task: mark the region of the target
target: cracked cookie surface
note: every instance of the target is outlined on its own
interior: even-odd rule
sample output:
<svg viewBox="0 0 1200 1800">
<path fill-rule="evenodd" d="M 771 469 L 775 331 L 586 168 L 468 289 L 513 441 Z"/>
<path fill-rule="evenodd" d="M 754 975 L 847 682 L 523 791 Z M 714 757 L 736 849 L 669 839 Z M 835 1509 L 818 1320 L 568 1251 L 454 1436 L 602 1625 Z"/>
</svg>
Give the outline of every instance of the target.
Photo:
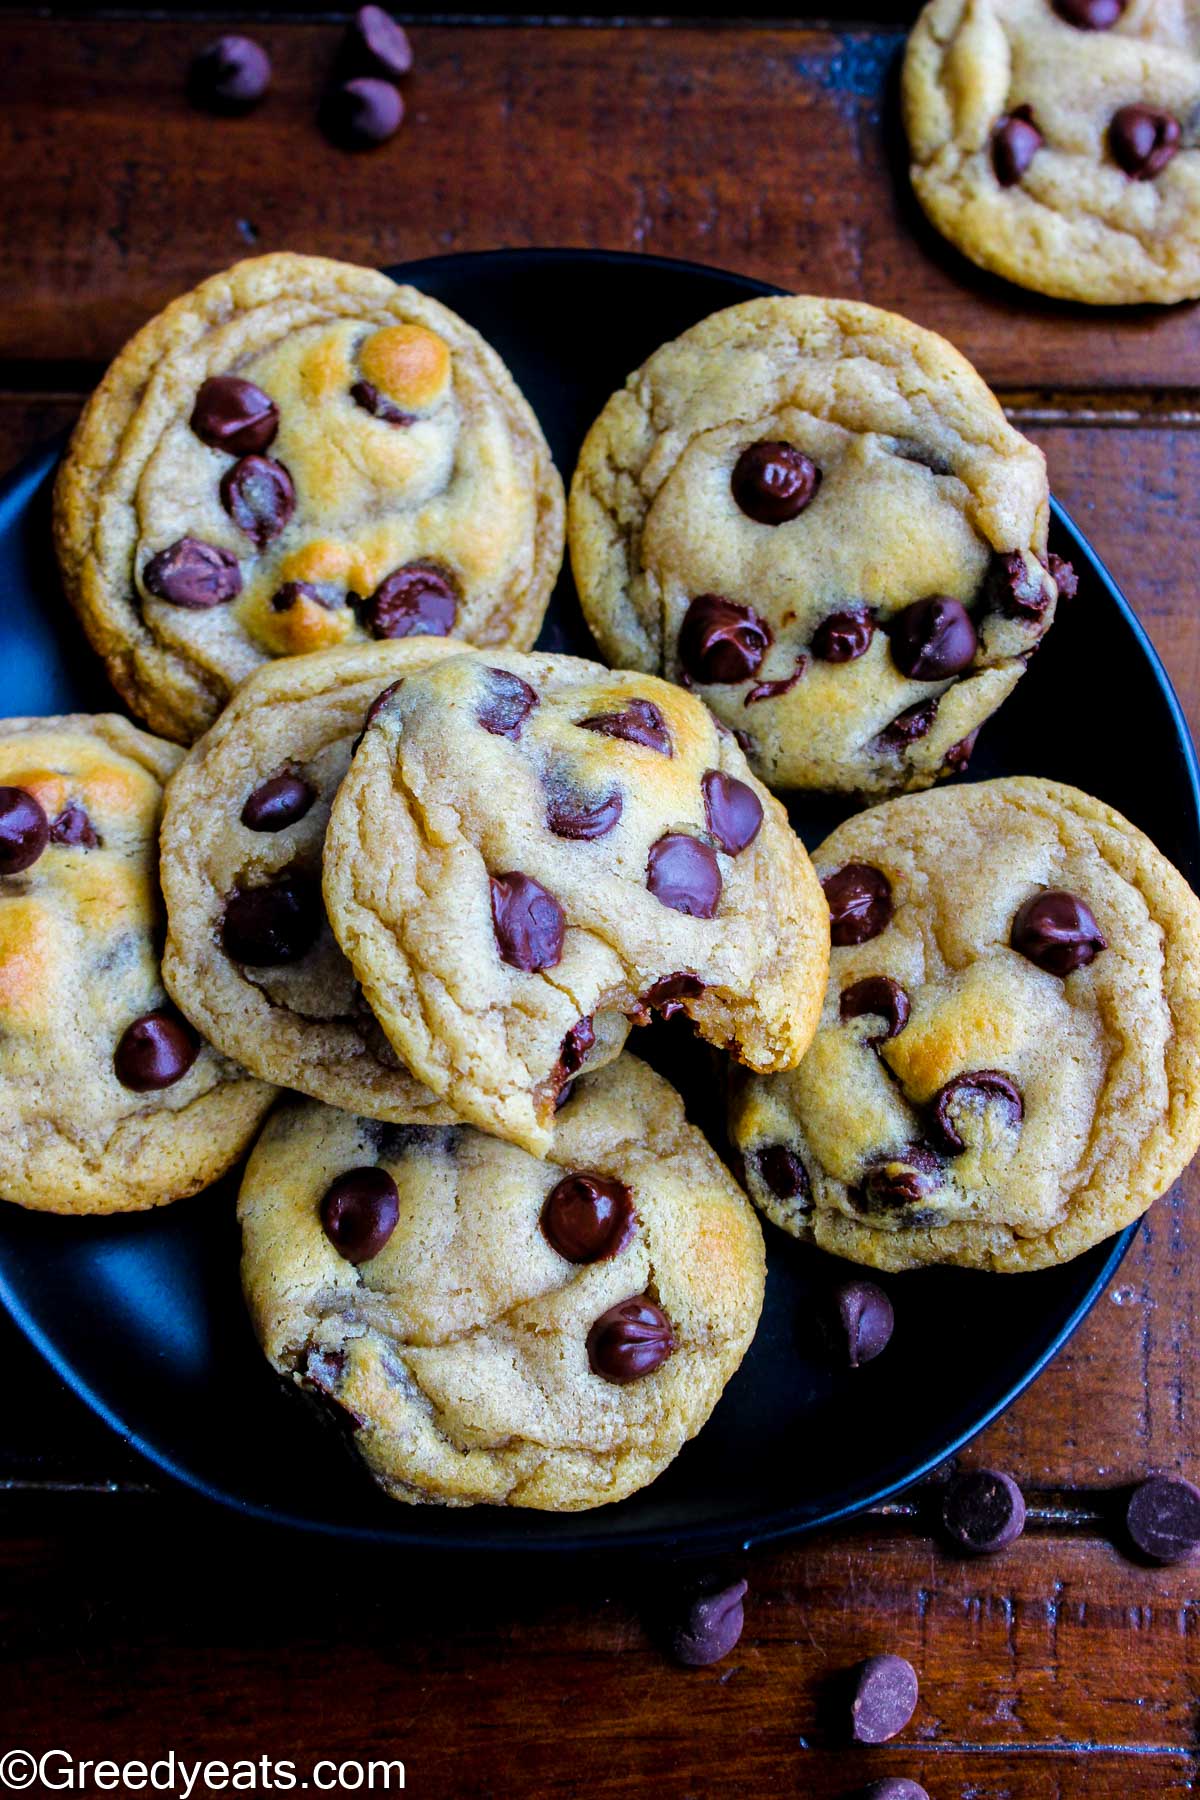
<svg viewBox="0 0 1200 1800">
<path fill-rule="evenodd" d="M 786 1076 L 738 1084 L 732 1096 L 731 1124 L 753 1199 L 778 1225 L 848 1258 L 887 1270 L 943 1261 L 1006 1271 L 1064 1262 L 1135 1220 L 1178 1176 L 1200 1144 L 1200 904 L 1184 880 L 1141 832 L 1099 800 L 1051 781 L 1009 778 L 888 802 L 840 826 L 813 855 L 830 901 L 834 947 L 822 1021 L 803 1064 Z"/>
<path fill-rule="evenodd" d="M 845 301 L 783 296 L 753 300 L 712 315 L 658 351 L 611 397 L 587 436 L 570 491 L 569 536 L 573 569 L 587 620 L 609 662 L 667 675 L 694 688 L 741 740 L 754 769 L 769 786 L 882 794 L 924 786 L 965 766 L 979 727 L 1009 694 L 1053 617 L 1066 566 L 1047 554 L 1048 488 L 1043 454 L 1011 428 L 983 380 L 946 340 L 877 308 Z"/>
<path fill-rule="evenodd" d="M 562 487 L 537 420 L 498 356 L 470 326 L 438 302 L 371 269 L 280 252 L 239 263 L 173 303 L 139 332 L 112 364 L 79 422 L 55 489 L 55 538 L 67 590 L 121 697 L 156 730 L 188 743 L 211 723 L 237 683 L 269 659 L 375 639 L 454 634 L 472 642 L 527 647 L 537 634 L 562 555 Z"/>
<path fill-rule="evenodd" d="M 248 1164 L 240 1195 L 244 1286 L 257 1335 L 275 1368 L 336 1401 L 356 1423 L 353 1443 L 382 1487 L 398 1500 L 458 1505 L 485 1502 L 570 1511 L 616 1501 L 652 1481 L 705 1422 L 752 1339 L 762 1304 L 765 1264 L 761 1232 L 751 1207 L 663 1079 L 629 1054 L 580 1082 L 557 1118 L 547 1161 L 467 1127 L 388 1127 L 309 1102 L 286 1102 L 268 1123 Z"/>
<path fill-rule="evenodd" d="M 802 1055 L 820 1009 L 828 958 L 827 909 L 809 861 L 782 808 L 753 777 L 737 744 L 698 700 L 666 682 L 559 655 L 461 655 L 408 678 L 376 711 L 334 802 L 326 838 L 323 887 L 329 920 L 373 1011 L 403 1062 L 462 1118 L 541 1154 L 549 1146 L 555 1100 L 593 1043 L 619 1045 L 628 1017 L 644 1023 L 654 1010 L 684 1010 L 703 1036 L 759 1070 L 789 1067 Z"/>
</svg>

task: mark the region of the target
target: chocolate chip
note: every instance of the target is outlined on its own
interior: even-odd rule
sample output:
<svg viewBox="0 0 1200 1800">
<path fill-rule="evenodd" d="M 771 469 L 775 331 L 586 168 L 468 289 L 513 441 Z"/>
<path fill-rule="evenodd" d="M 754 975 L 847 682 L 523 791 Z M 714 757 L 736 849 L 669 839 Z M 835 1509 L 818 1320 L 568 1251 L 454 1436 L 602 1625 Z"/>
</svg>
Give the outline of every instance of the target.
<svg viewBox="0 0 1200 1800">
<path fill-rule="evenodd" d="M 1010 187 L 1018 184 L 1045 140 L 1035 122 L 1032 109 L 1023 104 L 997 120 L 992 139 L 992 159 L 994 171 L 1001 186 Z"/>
<path fill-rule="evenodd" d="M 867 1212 L 891 1211 L 916 1204 L 938 1190 L 943 1184 L 943 1167 L 937 1155 L 925 1145 L 913 1142 L 891 1155 L 882 1156 L 865 1172 L 860 1201 Z"/>
<path fill-rule="evenodd" d="M 954 1122 L 955 1111 L 964 1103 L 971 1109 L 988 1105 L 999 1106 L 1014 1129 L 1023 1121 L 1024 1105 L 1020 1090 L 1008 1075 L 999 1070 L 980 1070 L 962 1073 L 940 1088 L 933 1102 L 933 1122 L 939 1140 L 949 1154 L 961 1154 L 967 1147 Z"/>
<path fill-rule="evenodd" d="M 359 736 L 355 741 L 354 750 L 356 750 L 367 730 L 402 685 L 402 678 L 385 687 L 367 709 Z"/>
<path fill-rule="evenodd" d="M 807 1169 L 798 1155 L 785 1145 L 775 1144 L 756 1152 L 756 1161 L 760 1177 L 770 1192 L 780 1199 L 787 1200 L 798 1199 L 806 1206 L 811 1204 L 811 1183 Z"/>
<path fill-rule="evenodd" d="M 595 1042 L 595 1032 L 592 1017 L 588 1016 L 578 1020 L 563 1037 L 556 1066 L 564 1078 L 578 1073 Z"/>
<path fill-rule="evenodd" d="M 565 917 L 557 899 L 533 878 L 518 871 L 491 877 L 490 886 L 494 929 L 500 956 L 504 962 L 526 973 L 556 966 L 561 959 L 565 930 Z"/>
<path fill-rule="evenodd" d="M 199 1042 L 190 1028 L 177 1014 L 165 1009 L 156 1009 L 137 1019 L 127 1027 L 118 1043 L 114 1057 L 114 1067 L 117 1078 L 125 1088 L 138 1092 L 156 1091 L 171 1086 L 182 1078 L 193 1065 L 199 1050 Z"/>
<path fill-rule="evenodd" d="M 343 1173 L 331 1183 L 320 1202 L 320 1217 L 327 1237 L 342 1257 L 355 1265 L 371 1260 L 380 1253 L 391 1237 L 399 1218 L 399 1197 L 395 1182 L 385 1170 L 376 1166 L 364 1166 Z"/>
<path fill-rule="evenodd" d="M 729 1654 L 739 1641 L 744 1627 L 744 1599 L 749 1585 L 743 1578 L 718 1592 L 698 1595 L 689 1604 L 683 1616 L 672 1628 L 669 1635 L 670 1652 L 678 1662 L 689 1667 L 702 1667 L 716 1663 Z"/>
<path fill-rule="evenodd" d="M 330 137 L 341 146 L 350 149 L 366 149 L 387 141 L 396 133 L 403 119 L 404 105 L 398 89 L 386 80 L 365 76 L 337 84 L 326 95 L 321 114 L 323 126 Z"/>
<path fill-rule="evenodd" d="M 315 788 L 296 774 L 283 773 L 264 782 L 249 795 L 240 814 L 242 824 L 256 832 L 279 832 L 304 817 L 317 797 Z"/>
<path fill-rule="evenodd" d="M 1200 1543 L 1200 1489 L 1184 1479 L 1156 1475 L 1150 1477 L 1135 1488 L 1129 1500 L 1126 1513 L 1127 1529 L 1134 1544 L 1144 1555 L 1159 1563 L 1166 1564 L 1184 1560 Z"/>
<path fill-rule="evenodd" d="M 668 756 L 673 754 L 671 738 L 664 716 L 658 706 L 647 700 L 635 697 L 619 712 L 594 715 L 579 722 L 579 728 L 609 736 L 624 741 L 641 745 Z"/>
<path fill-rule="evenodd" d="M 565 1259 L 578 1265 L 613 1259 L 627 1247 L 635 1234 L 636 1222 L 630 1189 L 619 1179 L 586 1173 L 566 1175 L 550 1192 L 541 1211 L 540 1227 L 549 1244 Z"/>
<path fill-rule="evenodd" d="M 347 66 L 394 81 L 408 73 L 413 65 L 412 50 L 405 30 L 380 6 L 368 5 L 359 8 L 347 29 L 343 52 Z"/>
<path fill-rule="evenodd" d="M 829 615 L 819 623 L 814 632 L 812 643 L 813 654 L 820 660 L 836 664 L 846 663 L 862 656 L 870 646 L 875 628 L 870 611 L 863 607 L 842 610 Z"/>
<path fill-rule="evenodd" d="M 396 427 L 409 426 L 415 422 L 415 415 L 405 411 L 380 392 L 378 388 L 369 382 L 361 380 L 352 385 L 350 391 L 351 397 L 358 406 L 383 422 Z"/>
<path fill-rule="evenodd" d="M 1140 105 L 1131 105 L 1119 109 L 1113 117 L 1108 134 L 1109 147 L 1115 162 L 1132 179 L 1147 180 L 1157 176 L 1172 159 L 1180 145 L 1181 127 L 1178 119 L 1165 111 Z"/>
<path fill-rule="evenodd" d="M 796 518 L 815 498 L 821 482 L 821 470 L 806 454 L 787 441 L 762 440 L 741 451 L 732 473 L 731 490 L 739 509 L 755 522 L 770 526 L 778 526 Z"/>
<path fill-rule="evenodd" d="M 683 1000 L 697 997 L 704 992 L 705 983 L 693 973 L 681 971 L 669 974 L 657 980 L 639 997 L 638 1008 L 633 1016 L 638 1024 L 648 1023 L 651 1013 L 657 1012 L 665 1019 L 670 1019 L 683 1010 Z"/>
<path fill-rule="evenodd" d="M 20 787 L 0 785 L 0 876 L 16 875 L 30 868 L 44 852 L 49 841 L 50 827 L 44 809 L 35 797 Z"/>
<path fill-rule="evenodd" d="M 985 601 L 1007 616 L 1025 620 L 1040 620 L 1051 603 L 1051 594 L 1041 570 L 1030 565 L 1018 550 L 992 556 L 985 583 Z"/>
<path fill-rule="evenodd" d="M 515 742 L 519 739 L 524 721 L 539 703 L 539 697 L 531 686 L 519 677 L 506 670 L 490 667 L 485 670 L 485 691 L 478 705 L 476 716 L 482 727 L 491 734 L 504 736 Z"/>
<path fill-rule="evenodd" d="M 852 1800 L 930 1800 L 927 1790 L 915 1782 L 905 1778 L 889 1777 L 871 1783 L 859 1792 Z"/>
<path fill-rule="evenodd" d="M 333 594 L 329 588 L 305 582 L 290 581 L 283 584 L 273 596 L 271 602 L 272 610 L 279 614 L 288 611 L 302 601 L 307 601 L 329 610 L 335 610 L 341 603 L 341 597 Z"/>
<path fill-rule="evenodd" d="M 457 594 L 449 577 L 439 568 L 423 562 L 412 562 L 389 574 L 362 607 L 363 622 L 375 638 L 392 639 L 416 635 L 446 636 L 452 632 L 457 616 Z"/>
<path fill-rule="evenodd" d="M 296 500 L 294 485 L 287 469 L 279 462 L 265 456 L 251 455 L 242 458 L 222 475 L 219 488 L 222 505 L 233 521 L 260 549 L 282 533 L 294 513 Z"/>
<path fill-rule="evenodd" d="M 593 798 L 560 789 L 553 790 L 548 798 L 546 816 L 548 829 L 557 836 L 574 840 L 591 841 L 604 836 L 614 828 L 622 816 L 623 802 L 621 793 L 616 788 Z"/>
<path fill-rule="evenodd" d="M 877 937 L 890 923 L 893 913 L 891 885 L 886 875 L 873 865 L 852 861 L 825 878 L 821 883 L 830 910 L 832 942 L 836 948 L 857 945 Z"/>
<path fill-rule="evenodd" d="M 58 846 L 92 849 L 102 846 L 102 840 L 86 810 L 76 803 L 70 803 L 56 817 L 49 827 L 49 841 Z"/>
<path fill-rule="evenodd" d="M 959 673 L 970 665 L 976 653 L 978 634 L 962 602 L 948 596 L 932 596 L 910 604 L 897 615 L 890 625 L 891 655 L 896 666 L 907 678 L 923 681 L 938 681 Z"/>
<path fill-rule="evenodd" d="M 1089 907 L 1077 895 L 1061 890 L 1045 890 L 1024 901 L 1013 919 L 1010 937 L 1011 946 L 1044 971 L 1062 977 L 1090 964 L 1108 945 Z"/>
<path fill-rule="evenodd" d="M 231 375 L 208 377 L 199 388 L 190 419 L 191 431 L 208 445 L 236 456 L 260 453 L 268 448 L 276 436 L 279 420 L 278 408 L 268 395 L 253 382 Z"/>
<path fill-rule="evenodd" d="M 770 629 L 751 607 L 739 604 L 714 594 L 704 594 L 691 601 L 679 634 L 679 656 L 685 670 L 694 680 L 706 684 L 740 683 L 756 674 L 773 639 Z"/>
<path fill-rule="evenodd" d="M 238 560 L 227 551 L 197 539 L 184 537 L 154 556 L 144 566 L 142 580 L 149 593 L 171 604 L 194 610 L 201 610 L 232 601 L 241 592 L 242 579 Z"/>
<path fill-rule="evenodd" d="M 943 1531 L 956 1547 L 970 1554 L 986 1554 L 1000 1551 L 1016 1540 L 1023 1530 L 1026 1516 L 1025 1500 L 1017 1483 L 1006 1473 L 988 1469 L 972 1469 L 954 1475 L 942 1491 L 940 1511 Z"/>
<path fill-rule="evenodd" d="M 876 1016 L 884 1021 L 884 1029 L 866 1036 L 864 1041 L 875 1046 L 894 1037 L 903 1029 L 910 1015 L 910 1003 L 907 994 L 898 981 L 886 976 L 867 976 L 841 990 L 839 1012 L 843 1021 L 862 1016 Z"/>
<path fill-rule="evenodd" d="M 221 931 L 223 948 L 234 961 L 254 967 L 279 965 L 297 961 L 311 949 L 321 932 L 323 916 L 318 886 L 304 875 L 286 875 L 266 884 L 234 889 L 227 900 Z"/>
<path fill-rule="evenodd" d="M 752 687 L 745 697 L 744 705 L 748 706 L 769 699 L 778 697 L 790 691 L 800 680 L 806 672 L 809 660 L 806 655 L 802 654 L 797 656 L 791 673 L 787 676 L 762 682 Z"/>
<path fill-rule="evenodd" d="M 267 53 L 255 40 L 239 34 L 225 34 L 206 46 L 193 60 L 189 73 L 188 87 L 190 96 L 195 103 L 217 113 L 241 113 L 262 98 L 269 88 L 271 77 L 271 65 Z"/>
<path fill-rule="evenodd" d="M 1056 585 L 1060 604 L 1074 600 L 1078 593 L 1078 577 L 1072 564 L 1050 551 L 1047 560 L 1047 566 L 1050 574 Z"/>
<path fill-rule="evenodd" d="M 1103 30 L 1111 28 L 1123 14 L 1129 0 L 1052 0 L 1054 10 L 1068 23 L 1080 29 Z"/>
<path fill-rule="evenodd" d="M 720 901 L 723 883 L 716 855 L 707 843 L 686 833 L 667 833 L 651 846 L 647 866 L 647 885 L 650 891 L 663 905 L 692 917 L 710 919 L 715 915 Z"/>
<path fill-rule="evenodd" d="M 890 1653 L 869 1657 L 855 1669 L 851 1710 L 850 1731 L 853 1741 L 864 1744 L 879 1744 L 894 1738 L 911 1720 L 917 1704 L 918 1682 L 912 1664 Z"/>
<path fill-rule="evenodd" d="M 943 761 L 943 770 L 950 774 L 960 774 L 968 767 L 977 742 L 980 727 L 976 727 L 972 732 L 952 746 L 946 751 Z"/>
<path fill-rule="evenodd" d="M 916 704 L 902 711 L 877 735 L 876 744 L 885 750 L 901 750 L 929 733 L 939 711 L 937 697 Z"/>
<path fill-rule="evenodd" d="M 834 1294 L 840 1342 L 851 1368 L 857 1368 L 875 1358 L 885 1349 L 894 1332 L 894 1311 L 889 1297 L 877 1284 L 863 1280 L 854 1280 L 840 1286 Z"/>
<path fill-rule="evenodd" d="M 589 1364 L 595 1374 L 612 1383 L 625 1384 L 651 1374 L 665 1362 L 676 1347 L 671 1323 L 661 1308 L 645 1294 L 623 1300 L 601 1315 L 591 1327 L 586 1342 Z"/>
<path fill-rule="evenodd" d="M 763 816 L 762 804 L 757 795 L 746 783 L 715 770 L 709 770 L 704 775 L 701 782 L 708 828 L 723 850 L 732 857 L 741 853 L 756 837 L 761 827 Z"/>
</svg>

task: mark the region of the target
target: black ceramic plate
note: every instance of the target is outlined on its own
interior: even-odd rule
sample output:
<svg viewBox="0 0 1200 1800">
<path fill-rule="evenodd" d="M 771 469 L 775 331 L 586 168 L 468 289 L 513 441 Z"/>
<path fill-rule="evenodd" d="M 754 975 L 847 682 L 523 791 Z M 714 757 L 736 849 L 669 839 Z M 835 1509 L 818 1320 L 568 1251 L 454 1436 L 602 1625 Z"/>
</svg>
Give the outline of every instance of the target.
<svg viewBox="0 0 1200 1800">
<path fill-rule="evenodd" d="M 326 1532 L 413 1546 L 468 1549 L 727 1548 L 824 1524 L 905 1487 L 975 1434 L 1037 1374 L 1104 1290 L 1132 1231 L 1057 1270 L 1007 1278 L 940 1269 L 890 1279 L 898 1325 L 887 1355 L 857 1373 L 840 1372 L 824 1350 L 815 1319 L 838 1266 L 767 1226 L 770 1265 L 765 1313 L 754 1345 L 706 1429 L 650 1489 L 612 1508 L 566 1516 L 493 1509 L 412 1509 L 384 1501 L 310 1403 L 275 1378 L 254 1342 L 240 1299 L 232 1183 L 219 1190 L 145 1216 L 71 1221 L 0 1207 L 0 1293 L 16 1321 L 84 1400 L 161 1469 L 242 1512 Z M 1052 545 L 1076 564 L 1081 588 L 1003 711 L 984 729 L 972 776 L 1031 772 L 1069 781 L 1104 797 L 1139 824 L 1195 883 L 1200 863 L 1200 788 L 1188 729 L 1156 655 L 1116 587 L 1065 514 L 1056 509 Z M 569 477 L 584 430 L 608 395 L 652 349 L 713 310 L 767 290 L 743 278 L 690 265 L 616 254 L 518 251 L 441 258 L 394 270 L 462 313 L 499 349 L 541 417 L 561 471 Z M 61 601 L 48 550 L 48 496 L 57 452 L 28 463 L 0 492 L 0 716 L 114 704 Z M 590 651 L 568 576 L 562 577 L 542 642 L 548 648 Z M 688 1081 L 688 1059 L 670 1028 L 651 1027 L 638 1044 Z M 819 802 L 796 806 L 796 824 L 812 845 L 844 810 Z"/>
</svg>

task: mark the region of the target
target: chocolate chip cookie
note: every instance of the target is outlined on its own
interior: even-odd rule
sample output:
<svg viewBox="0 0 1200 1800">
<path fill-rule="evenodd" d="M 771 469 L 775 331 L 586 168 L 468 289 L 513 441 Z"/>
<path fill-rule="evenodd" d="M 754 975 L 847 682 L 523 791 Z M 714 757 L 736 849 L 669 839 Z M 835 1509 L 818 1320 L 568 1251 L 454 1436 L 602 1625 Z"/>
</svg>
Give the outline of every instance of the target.
<svg viewBox="0 0 1200 1800">
<path fill-rule="evenodd" d="M 924 786 L 965 766 L 979 727 L 1011 691 L 1053 618 L 1060 588 L 1074 586 L 1066 565 L 1047 555 L 1048 488 L 1043 455 L 1008 425 L 997 401 L 967 362 L 944 339 L 874 307 L 822 298 L 763 298 L 714 314 L 653 355 L 608 402 L 585 441 L 568 506 L 571 558 L 585 614 L 606 658 L 623 666 L 660 672 L 695 689 L 738 736 L 759 776 L 771 786 L 880 794 Z"/>
<path fill-rule="evenodd" d="M 549 1148 L 556 1100 L 597 1039 L 610 1039 L 614 1022 L 683 1009 L 705 1037 L 759 1070 L 790 1068 L 808 1044 L 822 1001 L 828 958 L 828 912 L 811 866 L 781 807 L 751 775 L 741 750 L 698 700 L 669 683 L 567 657 L 467 654 L 410 675 L 376 710 L 332 807 L 323 862 L 327 916 L 375 1014 L 404 1064 L 464 1119 L 543 1155 Z"/>
<path fill-rule="evenodd" d="M 903 102 L 916 194 L 934 226 L 972 261 L 1030 289 L 1061 298 L 1096 303 L 1173 302 L 1200 294 L 1200 11 L 1172 0 L 930 0 L 912 30 L 904 65 Z"/>
<path fill-rule="evenodd" d="M 241 1155 L 275 1093 L 206 1045 L 167 1001 L 160 978 L 157 837 L 163 785 L 181 752 L 112 715 L 0 720 L 0 1082 L 5 1128 L 0 1137 L 0 1196 L 29 1208 L 64 1213 L 105 1213 L 147 1208 L 195 1192 L 220 1176 Z"/>
<path fill-rule="evenodd" d="M 285 1104 L 269 1121 L 249 1161 L 240 1197 L 244 1287 L 257 1335 L 275 1368 L 340 1405 L 356 1426 L 353 1441 L 379 1484 L 398 1500 L 456 1505 L 484 1502 L 573 1511 L 619 1500 L 654 1479 L 704 1424 L 753 1337 L 762 1302 L 765 1270 L 761 1233 L 751 1208 L 665 1082 L 631 1055 L 581 1080 L 556 1121 L 547 1161 L 472 1129 L 388 1126 L 306 1102 Z"/>
<path fill-rule="evenodd" d="M 81 417 L 56 487 L 55 535 L 67 590 L 121 697 L 156 730 L 188 743 L 211 723 L 237 683 L 266 660 L 353 642 L 451 633 L 479 644 L 531 645 L 537 633 L 562 553 L 562 488 L 537 421 L 497 355 L 463 320 L 427 296 L 369 269 L 281 252 L 244 262 L 202 284 L 149 323 L 120 353 Z"/>
<path fill-rule="evenodd" d="M 821 1026 L 801 1067 L 786 1076 L 746 1082 L 733 1097 L 732 1124 L 753 1199 L 783 1228 L 870 1266 L 895 1270 L 938 1261 L 1014 1272 L 1066 1261 L 1135 1220 L 1177 1177 L 1200 1145 L 1200 904 L 1180 875 L 1136 828 L 1101 801 L 1047 780 L 1008 778 L 888 803 L 847 821 L 814 854 L 830 906 L 834 949 Z"/>
</svg>

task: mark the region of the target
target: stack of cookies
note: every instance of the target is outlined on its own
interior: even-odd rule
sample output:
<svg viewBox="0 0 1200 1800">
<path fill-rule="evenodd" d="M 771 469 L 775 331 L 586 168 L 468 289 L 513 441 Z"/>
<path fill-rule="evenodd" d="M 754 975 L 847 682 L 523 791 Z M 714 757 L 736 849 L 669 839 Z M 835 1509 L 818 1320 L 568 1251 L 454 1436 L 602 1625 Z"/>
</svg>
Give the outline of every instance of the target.
<svg viewBox="0 0 1200 1800">
<path fill-rule="evenodd" d="M 761 299 L 713 316 L 655 354 L 607 404 L 584 443 L 568 507 L 572 567 L 603 663 L 531 651 L 562 556 L 563 491 L 536 419 L 495 354 L 461 318 L 370 271 L 280 254 L 239 265 L 173 305 L 123 351 L 83 416 L 58 481 L 55 531 L 68 592 L 120 695 L 158 737 L 113 716 L 9 721 L 0 732 L 0 1043 L 9 1103 L 0 1188 L 9 1200 L 68 1213 L 148 1207 L 204 1187 L 252 1147 L 240 1193 L 245 1295 L 274 1367 L 343 1408 L 379 1484 L 404 1500 L 576 1509 L 622 1498 L 653 1479 L 706 1420 L 752 1339 L 762 1303 L 766 1256 L 752 1201 L 778 1227 L 877 1268 L 950 1261 L 1013 1270 L 1066 1259 L 1139 1215 L 1200 1143 L 1200 905 L 1150 843 L 1098 800 L 1033 778 L 933 788 L 965 768 L 979 728 L 1017 683 L 1075 579 L 1047 549 L 1046 468 L 968 364 L 935 335 L 862 304 Z M 731 1142 L 689 1124 L 677 1093 L 625 1046 L 632 1027 L 685 1014 L 728 1079 Z M 809 859 L 774 792 L 808 789 L 866 804 Z"/>
</svg>

